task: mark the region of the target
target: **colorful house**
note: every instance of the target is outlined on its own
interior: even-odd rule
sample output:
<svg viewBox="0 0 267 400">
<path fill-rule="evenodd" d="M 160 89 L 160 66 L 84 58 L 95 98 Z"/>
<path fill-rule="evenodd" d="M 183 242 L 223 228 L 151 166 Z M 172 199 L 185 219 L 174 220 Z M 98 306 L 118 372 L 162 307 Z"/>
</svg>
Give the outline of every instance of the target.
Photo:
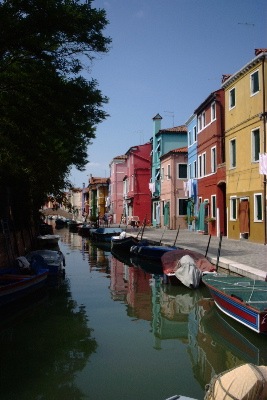
<svg viewBox="0 0 267 400">
<path fill-rule="evenodd" d="M 110 178 L 93 177 L 91 174 L 89 181 L 88 189 L 89 199 L 88 198 L 89 206 L 89 219 L 93 221 L 97 220 L 99 216 L 103 216 L 109 210 L 107 206 L 107 201 L 108 195 Z"/>
<path fill-rule="evenodd" d="M 185 217 L 187 213 L 187 206 L 188 200 L 184 189 L 187 178 L 187 163 L 188 159 L 187 154 L 187 147 L 172 150 L 163 156 L 161 158 L 161 226 L 166 226 L 170 229 L 178 229 L 178 227 L 184 228 L 187 226 L 185 222 Z"/>
<path fill-rule="evenodd" d="M 127 168 L 123 181 L 124 186 L 123 189 L 123 214 L 125 221 L 130 224 L 132 220 L 136 220 L 142 223 L 146 217 L 146 223 L 150 225 L 151 217 L 151 194 L 149 188 L 149 184 L 151 173 L 150 159 L 151 147 L 151 143 L 149 142 L 144 144 L 131 147 L 126 153 L 127 158 L 126 162 Z"/>
<path fill-rule="evenodd" d="M 224 77 L 222 87 L 225 92 L 225 143 L 226 165 L 226 198 L 228 229 L 228 237 L 232 239 L 245 239 L 259 243 L 266 243 L 266 163 L 266 140 L 266 115 L 267 93 L 266 87 L 267 65 L 267 49 L 258 49 L 255 53 L 255 57 L 238 71 L 232 75 Z"/>
<path fill-rule="evenodd" d="M 197 221 L 196 217 L 198 214 L 197 184 L 197 148 L 197 116 L 194 114 L 192 114 L 185 124 L 187 126 L 188 136 L 188 171 L 187 194 L 188 198 L 187 209 L 187 219 L 188 227 L 192 230 L 197 230 Z"/>
<path fill-rule="evenodd" d="M 198 183 L 197 187 L 198 193 L 198 230 L 207 234 L 215 235 L 226 234 L 225 219 L 225 208 L 226 182 L 224 156 L 224 90 L 220 89 L 211 93 L 194 112 L 197 117 L 197 171 Z"/>
<path fill-rule="evenodd" d="M 120 223 L 123 216 L 124 209 L 123 200 L 123 188 L 125 175 L 127 174 L 127 155 L 122 155 L 114 158 L 110 163 L 110 181 L 109 196 L 108 201 L 110 205 L 110 210 L 108 211 L 112 214 L 114 223 Z"/>
<path fill-rule="evenodd" d="M 160 203 L 161 189 L 161 157 L 166 154 L 170 151 L 177 148 L 181 148 L 187 146 L 187 129 L 184 125 L 171 128 L 167 129 L 161 129 L 161 123 L 162 117 L 158 114 L 153 118 L 154 126 L 153 136 L 151 139 L 152 146 L 151 157 L 151 166 L 152 164 L 151 172 L 150 189 L 152 197 L 152 222 L 153 226 L 158 226 L 161 222 L 162 212 Z"/>
</svg>

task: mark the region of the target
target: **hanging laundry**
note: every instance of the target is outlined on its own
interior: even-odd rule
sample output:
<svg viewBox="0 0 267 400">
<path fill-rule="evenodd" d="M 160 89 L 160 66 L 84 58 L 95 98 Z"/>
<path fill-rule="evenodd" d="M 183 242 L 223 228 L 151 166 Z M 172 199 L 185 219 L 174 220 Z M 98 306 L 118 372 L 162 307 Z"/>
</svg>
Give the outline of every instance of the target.
<svg viewBox="0 0 267 400">
<path fill-rule="evenodd" d="M 259 157 L 259 174 L 267 175 L 267 155 L 265 152 L 264 154 L 260 154 Z"/>
</svg>

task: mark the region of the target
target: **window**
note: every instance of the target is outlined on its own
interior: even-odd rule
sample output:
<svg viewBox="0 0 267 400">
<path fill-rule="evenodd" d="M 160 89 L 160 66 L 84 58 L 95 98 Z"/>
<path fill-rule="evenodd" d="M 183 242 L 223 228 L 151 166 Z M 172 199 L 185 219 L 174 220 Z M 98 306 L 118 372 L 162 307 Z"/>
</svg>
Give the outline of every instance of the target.
<svg viewBox="0 0 267 400">
<path fill-rule="evenodd" d="M 211 198 L 211 216 L 212 218 L 216 218 L 216 195 L 212 195 Z"/>
<path fill-rule="evenodd" d="M 201 116 L 198 116 L 198 131 L 201 131 L 202 127 L 202 121 Z"/>
<path fill-rule="evenodd" d="M 185 199 L 179 198 L 178 201 L 178 214 L 179 216 L 183 216 L 187 214 L 187 199 Z"/>
<path fill-rule="evenodd" d="M 202 175 L 202 164 L 201 160 L 202 158 L 200 154 L 198 157 L 198 177 L 200 178 Z"/>
<path fill-rule="evenodd" d="M 214 101 L 211 105 L 211 121 L 214 121 L 216 118 L 216 105 Z"/>
<path fill-rule="evenodd" d="M 178 174 L 177 174 L 179 179 L 186 179 L 187 177 L 187 164 L 178 164 Z"/>
<path fill-rule="evenodd" d="M 263 216 L 262 199 L 262 194 L 254 194 L 254 220 L 255 222 L 260 221 L 260 222 L 263 221 Z"/>
<path fill-rule="evenodd" d="M 170 171 L 170 164 L 168 164 L 167 167 L 167 180 L 171 179 L 170 178 L 170 174 L 171 176 Z"/>
<path fill-rule="evenodd" d="M 203 176 L 206 176 L 206 153 L 203 153 L 202 156 L 202 170 Z"/>
<path fill-rule="evenodd" d="M 161 171 L 161 179 L 163 182 L 164 178 L 164 168 L 162 168 Z"/>
<path fill-rule="evenodd" d="M 236 166 L 236 139 L 234 139 L 230 141 L 230 168 L 235 168 Z"/>
<path fill-rule="evenodd" d="M 235 107 L 236 103 L 235 92 L 235 88 L 234 88 L 230 90 L 229 95 L 229 109 L 230 109 L 234 107 Z"/>
<path fill-rule="evenodd" d="M 204 111 L 202 114 L 202 127 L 204 128 L 206 125 L 206 115 Z"/>
<path fill-rule="evenodd" d="M 214 148 L 211 148 L 211 171 L 212 173 L 216 172 L 216 147 L 212 147 Z"/>
<path fill-rule="evenodd" d="M 256 129 L 252 131 L 252 161 L 255 162 L 259 161 L 260 147 L 260 130 L 258 129 Z"/>
<path fill-rule="evenodd" d="M 193 174 L 194 172 L 194 176 L 192 177 L 197 178 L 197 163 L 198 162 L 194 161 L 194 168 L 193 166 L 194 169 Z"/>
<path fill-rule="evenodd" d="M 160 169 L 157 169 L 155 172 L 155 180 L 159 180 L 160 178 Z"/>
<path fill-rule="evenodd" d="M 197 128 L 198 127 L 194 126 L 193 131 L 193 141 L 196 142 L 197 140 Z"/>
<path fill-rule="evenodd" d="M 230 200 L 230 220 L 236 220 L 237 218 L 237 198 L 235 197 L 231 197 Z"/>
<path fill-rule="evenodd" d="M 250 81 L 251 87 L 251 95 L 253 95 L 258 92 L 259 92 L 259 71 L 257 71 L 252 74 L 251 75 L 251 83 Z"/>
<path fill-rule="evenodd" d="M 190 147 L 192 144 L 192 133 L 190 130 L 188 133 L 188 143 Z"/>
<path fill-rule="evenodd" d="M 188 175 L 189 179 L 193 178 L 192 173 L 192 164 L 189 164 L 188 167 Z"/>
<path fill-rule="evenodd" d="M 156 152 L 160 152 L 160 141 L 157 142 Z"/>
</svg>

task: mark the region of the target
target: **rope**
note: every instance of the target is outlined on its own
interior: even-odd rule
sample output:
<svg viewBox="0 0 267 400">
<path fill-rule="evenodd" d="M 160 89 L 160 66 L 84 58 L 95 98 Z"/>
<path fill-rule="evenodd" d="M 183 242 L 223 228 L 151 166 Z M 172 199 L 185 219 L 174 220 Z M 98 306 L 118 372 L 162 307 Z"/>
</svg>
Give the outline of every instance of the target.
<svg viewBox="0 0 267 400">
<path fill-rule="evenodd" d="M 215 375 L 212 379 L 210 383 L 205 386 L 206 396 L 205 394 L 204 400 L 216 400 L 215 394 L 214 389 L 215 391 L 215 384 L 217 381 L 221 388 L 227 396 L 231 399 L 236 400 L 240 400 L 230 393 L 227 389 L 223 387 L 223 385 L 220 378 L 226 374 L 226 372 L 222 372 L 221 374 Z M 256 366 L 252 364 L 248 364 L 254 371 L 256 376 L 261 382 L 261 387 L 258 387 L 258 389 L 254 396 L 255 399 L 259 399 L 264 389 L 265 383 L 265 378 L 263 374 L 260 369 Z M 236 369 L 236 366 L 235 368 L 229 369 L 227 373 L 232 371 Z"/>
</svg>

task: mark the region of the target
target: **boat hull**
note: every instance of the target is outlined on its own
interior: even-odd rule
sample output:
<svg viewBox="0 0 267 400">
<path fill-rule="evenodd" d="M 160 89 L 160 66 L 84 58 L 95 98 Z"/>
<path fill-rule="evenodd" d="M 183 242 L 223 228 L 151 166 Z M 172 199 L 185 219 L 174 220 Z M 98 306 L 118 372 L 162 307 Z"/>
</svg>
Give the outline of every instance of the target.
<svg viewBox="0 0 267 400">
<path fill-rule="evenodd" d="M 219 277 L 220 281 L 216 282 L 216 276 L 212 278 L 207 275 L 202 278 L 207 287 L 208 287 L 217 307 L 225 314 L 254 331 L 258 333 L 267 333 L 267 282 L 261 281 L 255 281 L 251 279 L 243 277 Z M 230 288 L 229 283 L 237 282 Z M 256 295 L 260 292 L 260 298 Z"/>
<path fill-rule="evenodd" d="M 48 270 L 39 270 L 38 274 L 32 275 L 28 275 L 8 273 L 12 271 L 7 270 L 6 273 L 0 273 L 0 307 L 9 304 L 16 302 L 22 298 L 38 290 L 46 284 L 48 276 Z"/>
</svg>

